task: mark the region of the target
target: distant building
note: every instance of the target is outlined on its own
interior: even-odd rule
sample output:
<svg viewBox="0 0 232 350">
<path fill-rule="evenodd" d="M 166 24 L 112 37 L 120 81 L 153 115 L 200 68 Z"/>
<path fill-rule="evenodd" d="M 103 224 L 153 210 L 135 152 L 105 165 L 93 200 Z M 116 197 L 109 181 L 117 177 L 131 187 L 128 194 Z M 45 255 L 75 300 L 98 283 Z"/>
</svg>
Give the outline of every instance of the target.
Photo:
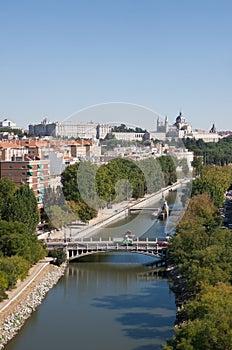
<svg viewBox="0 0 232 350">
<path fill-rule="evenodd" d="M 47 188 L 49 183 L 49 161 L 33 160 L 26 156 L 25 155 L 24 159 L 19 160 L 13 159 L 11 161 L 7 161 L 1 160 L 0 163 L 0 178 L 8 177 L 17 185 L 23 184 L 28 184 L 33 191 L 35 195 L 37 202 L 38 208 L 42 208 L 43 204 L 43 200 L 45 188 Z"/>
<path fill-rule="evenodd" d="M 100 138 L 104 139 L 107 134 L 111 131 L 111 126 L 106 124 L 100 124 L 95 122 L 91 122 L 85 123 L 72 121 L 64 122 L 49 122 L 46 117 L 41 123 L 37 124 L 33 124 L 29 125 L 29 135 L 40 136 L 52 136 L 58 138 L 69 138 L 92 139 L 100 139 Z"/>
<path fill-rule="evenodd" d="M 168 151 L 167 149 L 167 154 L 171 155 L 177 158 L 178 161 L 185 159 L 186 159 L 189 170 L 189 171 L 193 171 L 192 164 L 194 157 L 194 153 L 191 151 L 186 150 L 188 149 L 182 148 L 177 148 L 173 146 L 169 146 Z"/>
<path fill-rule="evenodd" d="M 157 132 L 160 133 L 165 133 L 165 134 L 167 133 L 169 129 L 168 120 L 167 115 L 165 118 L 165 122 L 162 121 L 158 115 L 157 122 Z"/>
<path fill-rule="evenodd" d="M 218 142 L 220 137 L 216 130 L 215 123 L 212 127 L 208 133 L 208 131 L 192 129 L 192 127 L 186 120 L 182 113 L 180 112 L 176 119 L 175 123 L 171 125 L 168 124 L 168 118 L 166 117 L 164 123 L 158 116 L 157 121 L 157 131 L 150 131 L 150 138 L 159 140 L 187 138 L 201 139 L 205 142 Z"/>
<path fill-rule="evenodd" d="M 11 129 L 16 128 L 16 123 L 13 122 L 13 121 L 6 119 L 2 120 L 4 121 L 0 121 L 0 128 L 7 128 Z"/>
<path fill-rule="evenodd" d="M 145 133 L 128 132 L 112 132 L 112 134 L 115 138 L 115 139 L 119 140 L 128 141 L 142 141 L 145 134 Z"/>
</svg>

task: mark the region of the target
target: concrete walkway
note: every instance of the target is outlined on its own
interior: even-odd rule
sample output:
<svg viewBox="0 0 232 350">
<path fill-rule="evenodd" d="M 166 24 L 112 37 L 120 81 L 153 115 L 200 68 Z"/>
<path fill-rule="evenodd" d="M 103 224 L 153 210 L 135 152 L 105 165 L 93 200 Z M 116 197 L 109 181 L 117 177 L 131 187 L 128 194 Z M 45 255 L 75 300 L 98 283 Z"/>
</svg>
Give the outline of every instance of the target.
<svg viewBox="0 0 232 350">
<path fill-rule="evenodd" d="M 15 288 L 9 291 L 7 291 L 8 299 L 6 299 L 0 303 L 0 314 L 16 299 L 21 295 L 24 291 L 35 279 L 41 272 L 50 262 L 52 258 L 44 258 L 46 259 L 40 261 L 36 264 L 30 269 L 27 277 L 22 281 L 19 280 Z"/>
<path fill-rule="evenodd" d="M 64 239 L 90 237 L 94 232 L 96 230 L 102 227 L 120 219 L 126 216 L 129 208 L 142 208 L 149 205 L 152 202 L 161 200 L 162 196 L 166 196 L 170 189 L 175 190 L 183 184 L 189 182 L 182 180 L 172 185 L 162 189 L 155 193 L 149 195 L 145 195 L 144 197 L 137 200 L 127 201 L 119 203 L 113 204 L 111 209 L 106 208 L 99 210 L 97 218 L 90 220 L 89 224 L 85 224 L 81 223 L 73 224 L 67 227 L 62 228 L 60 231 L 55 231 L 50 234 L 50 239 Z M 40 236 L 40 238 L 48 238 L 47 234 Z"/>
<path fill-rule="evenodd" d="M 74 228 L 67 227 L 60 231 L 56 231 L 52 233 L 50 237 L 53 239 L 60 238 L 70 238 L 70 232 L 72 237 L 87 237 L 97 229 L 111 222 L 119 219 L 124 216 L 128 209 L 128 207 L 143 207 L 147 206 L 151 202 L 157 201 L 161 199 L 163 194 L 166 195 L 170 189 L 175 189 L 181 186 L 184 182 L 180 182 L 161 190 L 154 194 L 148 195 L 141 199 L 135 201 L 125 202 L 114 204 L 112 208 L 110 209 L 105 208 L 99 212 L 98 217 L 91 220 L 87 226 L 82 224 L 78 225 Z M 30 269 L 28 275 L 24 281 L 18 281 L 16 287 L 12 290 L 7 292 L 8 298 L 0 303 L 0 315 L 16 298 L 20 296 L 23 292 L 35 279 L 41 272 L 50 262 L 52 258 L 46 258 L 40 261 Z"/>
</svg>

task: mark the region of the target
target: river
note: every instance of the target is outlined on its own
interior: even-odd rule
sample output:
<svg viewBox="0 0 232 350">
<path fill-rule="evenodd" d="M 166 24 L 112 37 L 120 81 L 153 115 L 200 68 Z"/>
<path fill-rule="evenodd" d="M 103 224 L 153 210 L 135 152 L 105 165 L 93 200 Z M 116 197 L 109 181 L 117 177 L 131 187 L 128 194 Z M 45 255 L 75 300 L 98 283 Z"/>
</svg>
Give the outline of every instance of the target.
<svg viewBox="0 0 232 350">
<path fill-rule="evenodd" d="M 150 275 L 151 269 L 144 264 L 154 259 L 154 258 L 137 254 L 128 254 L 116 253 L 110 254 L 96 255 L 77 263 L 70 263 L 66 270 L 64 275 L 59 281 L 48 293 L 43 302 L 27 321 L 18 334 L 6 345 L 5 350 L 49 350 L 53 349 L 62 350 L 67 348 L 74 349 L 81 348 L 85 350 L 99 349 L 104 350 L 160 350 L 166 339 L 172 337 L 172 327 L 174 326 L 176 311 L 174 294 L 170 291 L 167 279 L 157 273 Z M 150 214 L 140 215 L 140 225 L 138 229 L 135 218 L 126 218 L 110 227 L 121 231 L 130 221 L 130 228 L 135 232 L 153 235 L 157 234 L 161 236 L 165 235 L 166 222 L 150 222 L 151 218 Z M 97 233 L 104 234 L 104 230 Z"/>
</svg>

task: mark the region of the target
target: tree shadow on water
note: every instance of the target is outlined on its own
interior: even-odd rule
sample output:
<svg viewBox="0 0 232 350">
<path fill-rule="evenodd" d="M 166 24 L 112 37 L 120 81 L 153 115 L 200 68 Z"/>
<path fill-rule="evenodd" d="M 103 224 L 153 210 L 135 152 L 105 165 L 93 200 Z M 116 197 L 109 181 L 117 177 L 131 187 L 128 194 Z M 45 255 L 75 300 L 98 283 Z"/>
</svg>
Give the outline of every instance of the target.
<svg viewBox="0 0 232 350">
<path fill-rule="evenodd" d="M 176 311 L 174 303 L 169 301 L 168 294 L 160 292 L 156 294 L 156 288 L 146 288 L 140 293 L 132 295 L 123 294 L 119 295 L 108 296 L 101 298 L 95 298 L 93 306 L 113 310 L 120 310 L 120 315 L 116 319 L 122 326 L 122 330 L 126 336 L 136 340 L 147 341 L 151 340 L 151 344 L 138 346 L 132 350 L 160 350 L 166 339 L 172 337 L 172 328 L 175 321 Z"/>
<path fill-rule="evenodd" d="M 168 300 L 168 294 L 165 287 L 163 294 L 159 288 L 158 293 L 156 287 L 146 288 L 142 289 L 140 293 L 134 295 L 130 294 L 113 295 L 105 296 L 102 298 L 95 298 L 94 301 L 93 306 L 103 308 L 112 309 L 118 309 L 116 310 L 122 309 L 139 308 L 151 310 L 149 309 L 153 308 L 157 308 L 166 310 L 166 312 L 171 312 L 172 315 L 174 310 L 175 313 L 174 296 L 173 294 L 173 301 Z"/>
</svg>

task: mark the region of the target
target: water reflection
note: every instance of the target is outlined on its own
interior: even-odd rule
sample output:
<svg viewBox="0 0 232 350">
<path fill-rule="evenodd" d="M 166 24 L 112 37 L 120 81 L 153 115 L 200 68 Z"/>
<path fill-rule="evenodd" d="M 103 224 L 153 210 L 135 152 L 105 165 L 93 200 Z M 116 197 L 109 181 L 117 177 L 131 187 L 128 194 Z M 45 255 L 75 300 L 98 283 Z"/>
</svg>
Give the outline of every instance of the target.
<svg viewBox="0 0 232 350">
<path fill-rule="evenodd" d="M 96 296 L 92 298 L 90 306 L 93 311 L 96 307 L 101 315 L 104 309 L 107 314 L 113 314 L 113 323 L 118 325 L 123 335 L 119 339 L 122 343 L 123 349 L 160 349 L 166 338 L 171 336 L 171 329 L 170 324 L 174 325 L 175 315 L 174 296 L 168 290 L 167 285 L 167 281 L 158 275 L 151 280 L 141 279 L 138 278 L 139 274 L 145 273 L 147 270 L 146 266 L 134 265 L 129 266 L 124 263 L 113 265 L 101 263 L 101 266 L 89 263 L 85 263 L 82 268 L 82 264 L 70 266 L 73 275 L 73 271 L 79 286 L 85 284 L 85 288 L 81 290 L 81 296 L 88 295 L 89 290 L 93 291 Z M 123 345 L 126 340 L 130 346 L 128 348 Z M 119 349 L 113 343 L 110 348 Z M 104 287 L 104 292 L 98 293 Z M 102 321 L 107 330 L 108 328 L 103 321 Z"/>
<path fill-rule="evenodd" d="M 160 350 L 166 339 L 172 337 L 172 330 L 175 320 L 176 311 L 174 294 L 170 292 L 167 280 L 159 273 L 150 274 L 151 270 L 145 264 L 155 260 L 151 257 L 135 254 L 117 253 L 113 254 L 103 254 L 88 256 L 88 260 L 81 259 L 76 263 L 70 263 L 64 275 L 59 282 L 48 294 L 42 304 L 27 322 L 19 333 L 4 349 L 9 350 L 23 350 L 27 349 L 40 350 L 48 350 L 52 349 L 61 350 L 65 348 L 82 348 L 86 350 L 98 349 L 105 350 Z M 128 229 L 139 235 L 142 231 L 146 237 L 165 236 L 167 223 L 162 221 L 156 222 L 149 215 L 140 216 L 138 221 L 132 221 L 128 218 L 123 219 L 129 224 Z M 169 204 L 174 203 L 176 194 L 172 192 L 169 197 Z M 99 238 L 110 234 L 104 230 L 98 232 Z M 111 230 L 111 226 L 106 229 Z"/>
<path fill-rule="evenodd" d="M 173 212 L 167 220 L 163 221 L 152 218 L 151 212 L 147 211 L 143 211 L 142 213 L 129 215 L 125 214 L 125 217 L 111 224 L 109 224 L 95 231 L 92 236 L 95 240 L 100 238 L 105 239 L 116 237 L 121 237 L 129 229 L 136 237 L 153 239 L 157 237 L 164 237 L 168 233 L 173 232 L 181 212 L 177 211 Z M 169 205 L 172 209 L 175 205 L 175 209 L 180 209 L 184 207 L 181 201 L 182 192 L 182 188 L 178 189 L 180 190 L 170 192 L 166 198 Z M 160 207 L 160 201 L 156 201 L 149 204 L 149 207 Z"/>
</svg>

